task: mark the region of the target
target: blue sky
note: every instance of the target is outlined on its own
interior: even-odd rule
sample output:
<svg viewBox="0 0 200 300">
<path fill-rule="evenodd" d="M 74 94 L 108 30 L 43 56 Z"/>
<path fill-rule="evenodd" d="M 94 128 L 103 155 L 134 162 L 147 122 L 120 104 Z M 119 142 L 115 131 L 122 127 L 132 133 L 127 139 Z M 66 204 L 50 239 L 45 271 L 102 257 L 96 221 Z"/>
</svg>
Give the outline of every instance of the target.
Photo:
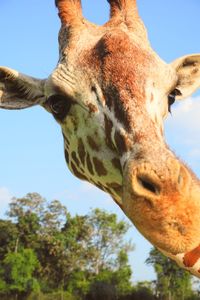
<svg viewBox="0 0 200 300">
<path fill-rule="evenodd" d="M 38 192 L 49 200 L 57 198 L 63 202 L 73 214 L 78 213 L 87 213 L 91 207 L 101 207 L 118 214 L 120 218 L 126 218 L 123 214 L 107 195 L 88 184 L 81 182 L 71 175 L 65 164 L 63 152 L 63 142 L 59 127 L 50 115 L 42 109 L 38 107 L 21 111 L 10 111 L 0 110 L 0 187 L 1 217 L 7 208 L 11 196 L 22 196 L 29 192 Z M 5 65 L 27 74 L 41 78 L 47 77 L 55 67 L 58 59 L 57 34 L 60 26 L 53 0 L 0 0 L 0 36 L 1 40 L 0 55 L 0 65 Z M 149 1 L 143 0 L 138 0 L 139 11 L 148 29 L 150 39 L 153 47 L 163 59 L 169 62 L 185 54 L 200 52 L 199 22 L 200 1 L 196 0 L 185 1 L 181 0 L 170 0 L 166 1 L 154 0 Z M 166 134 L 167 142 L 178 155 L 184 160 L 200 175 L 200 93 L 196 93 L 194 96 L 174 106 L 172 114 L 166 122 Z M 154 278 L 153 270 L 145 265 L 144 262 L 151 246 L 132 226 L 129 235 L 137 247 L 130 257 L 130 261 L 133 268 L 133 280 L 146 280 Z M 108 18 L 109 8 L 106 0 L 83 0 L 84 15 L 90 20 L 99 24 L 104 23 Z"/>
</svg>

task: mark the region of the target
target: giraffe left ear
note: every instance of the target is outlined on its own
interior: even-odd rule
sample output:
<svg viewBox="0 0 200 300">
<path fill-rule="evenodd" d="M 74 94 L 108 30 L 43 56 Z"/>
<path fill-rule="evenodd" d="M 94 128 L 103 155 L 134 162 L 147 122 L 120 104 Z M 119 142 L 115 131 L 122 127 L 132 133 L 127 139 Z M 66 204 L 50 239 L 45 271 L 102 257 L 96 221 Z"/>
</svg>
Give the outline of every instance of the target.
<svg viewBox="0 0 200 300">
<path fill-rule="evenodd" d="M 178 78 L 177 86 L 175 88 L 179 90 L 182 93 L 176 97 L 179 101 L 179 99 L 183 99 L 189 96 L 193 93 L 199 88 L 200 88 L 200 54 L 192 54 L 194 55 L 190 55 L 182 57 L 178 59 L 171 63 L 171 66 L 176 70 Z"/>
<path fill-rule="evenodd" d="M 11 109 L 21 109 L 44 103 L 45 99 L 44 90 L 45 80 L 40 80 L 20 73 L 16 71 L 6 67 L 0 67 L 0 108 Z"/>
</svg>

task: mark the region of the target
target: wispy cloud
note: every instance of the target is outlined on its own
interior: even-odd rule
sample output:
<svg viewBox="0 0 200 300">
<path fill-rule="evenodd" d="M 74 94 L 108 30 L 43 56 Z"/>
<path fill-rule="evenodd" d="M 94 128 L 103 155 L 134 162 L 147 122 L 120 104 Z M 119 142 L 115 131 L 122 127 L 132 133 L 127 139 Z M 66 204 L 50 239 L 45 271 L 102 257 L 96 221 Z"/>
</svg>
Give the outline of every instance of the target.
<svg viewBox="0 0 200 300">
<path fill-rule="evenodd" d="M 177 130 L 183 134 L 188 140 L 189 136 L 194 142 L 195 135 L 200 133 L 200 95 L 199 97 L 189 98 L 180 102 L 177 103 L 172 112 L 172 117 L 169 117 L 166 122 L 167 127 L 173 131 L 173 130 Z"/>
<path fill-rule="evenodd" d="M 198 172 L 200 172 L 199 166 L 198 165 L 200 161 L 200 96 L 192 97 L 185 100 L 179 102 L 173 109 L 171 118 L 170 115 L 166 122 L 166 134 L 167 140 L 169 144 L 177 154 L 182 156 L 182 158 L 188 162 L 192 168 L 193 168 Z"/>
</svg>

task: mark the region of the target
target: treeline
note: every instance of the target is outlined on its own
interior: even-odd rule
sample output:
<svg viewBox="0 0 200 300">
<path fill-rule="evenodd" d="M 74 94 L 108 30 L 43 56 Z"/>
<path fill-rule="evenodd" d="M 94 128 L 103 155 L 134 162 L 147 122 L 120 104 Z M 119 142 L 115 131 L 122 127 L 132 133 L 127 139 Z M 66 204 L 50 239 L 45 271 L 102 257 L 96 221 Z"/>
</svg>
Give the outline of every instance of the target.
<svg viewBox="0 0 200 300">
<path fill-rule="evenodd" d="M 166 258 L 153 248 L 146 263 L 153 265 L 157 275 L 156 282 L 141 282 L 136 285 L 131 284 L 132 273 L 128 258 L 129 252 L 134 250 L 133 244 L 125 239 L 125 235 L 129 228 L 129 224 L 124 221 L 119 221 L 116 215 L 99 209 L 92 210 L 87 215 L 81 216 L 77 215 L 72 217 L 65 207 L 57 199 L 49 203 L 37 193 L 27 194 L 24 198 L 12 198 L 6 220 L 0 220 L 0 300 L 7 300 L 108 300 L 196 300 L 200 299 L 197 292 L 192 290 L 192 280 L 190 274 L 182 270 L 167 258 Z"/>
</svg>

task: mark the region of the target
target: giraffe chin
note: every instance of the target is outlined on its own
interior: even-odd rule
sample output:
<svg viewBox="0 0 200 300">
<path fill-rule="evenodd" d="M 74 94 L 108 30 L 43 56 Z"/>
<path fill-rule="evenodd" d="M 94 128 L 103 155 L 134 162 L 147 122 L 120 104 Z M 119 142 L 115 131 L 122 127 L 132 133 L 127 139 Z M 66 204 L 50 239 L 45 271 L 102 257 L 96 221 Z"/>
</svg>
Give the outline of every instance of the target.
<svg viewBox="0 0 200 300">
<path fill-rule="evenodd" d="M 166 256 L 170 258 L 176 262 L 180 267 L 185 269 L 189 271 L 192 274 L 200 278 L 200 245 L 198 246 L 192 250 L 186 253 L 181 253 L 174 255 L 159 248 L 157 249 L 161 252 Z"/>
</svg>

